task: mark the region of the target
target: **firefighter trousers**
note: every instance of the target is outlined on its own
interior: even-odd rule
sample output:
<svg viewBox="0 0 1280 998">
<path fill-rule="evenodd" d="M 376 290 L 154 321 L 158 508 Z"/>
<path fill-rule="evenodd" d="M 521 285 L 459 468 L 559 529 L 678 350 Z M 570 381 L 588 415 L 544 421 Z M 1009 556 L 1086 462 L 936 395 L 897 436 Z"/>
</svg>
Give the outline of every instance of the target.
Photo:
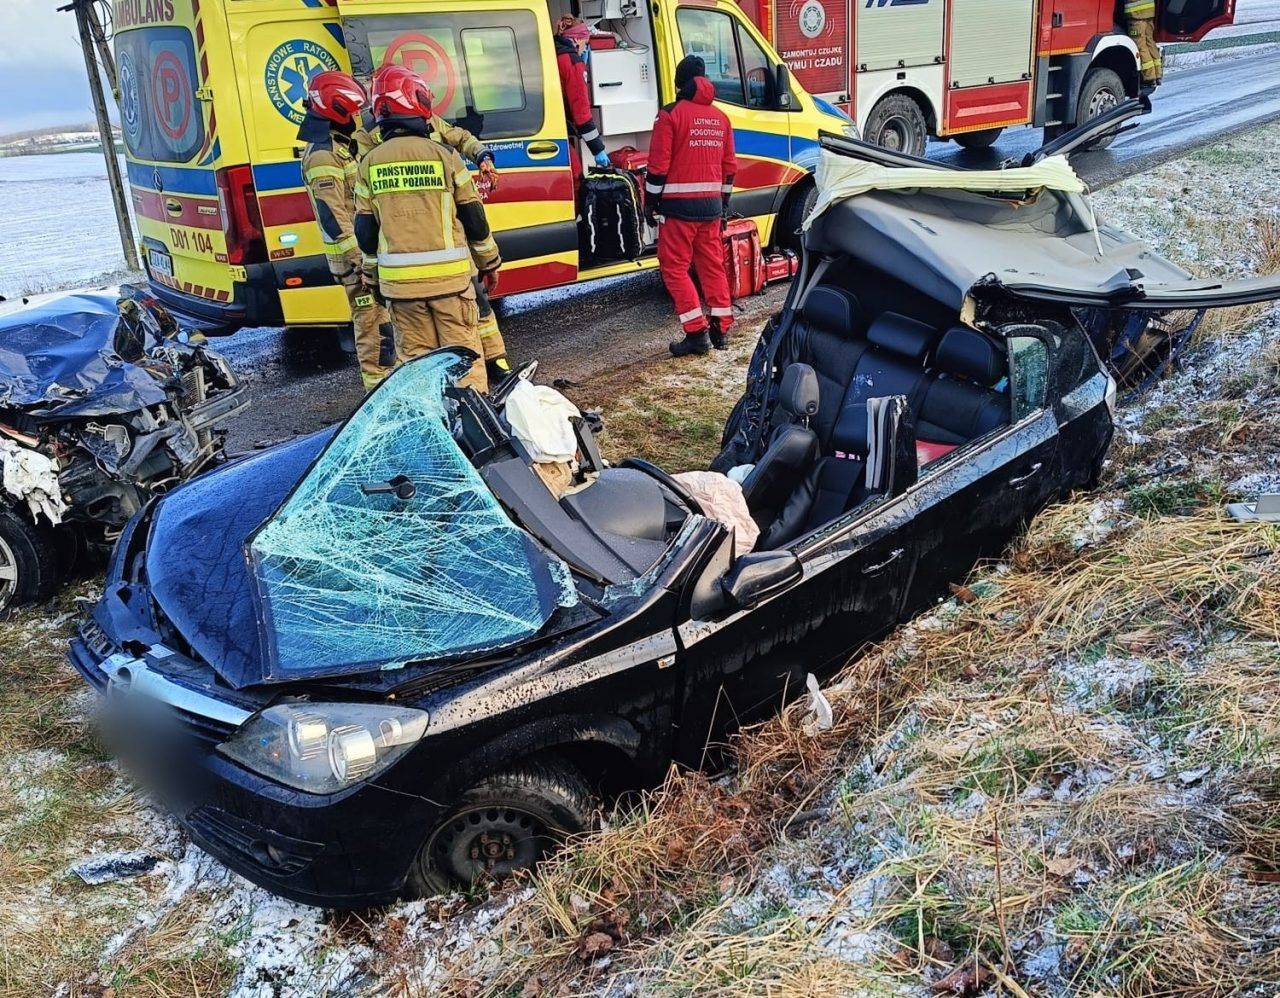
<svg viewBox="0 0 1280 998">
<path fill-rule="evenodd" d="M 357 276 L 344 278 L 342 282 L 351 310 L 357 359 L 364 388 L 368 391 L 380 383 L 395 363 L 395 350 L 393 329 L 386 309 L 377 303 L 371 291 L 363 288 Z"/>
<path fill-rule="evenodd" d="M 461 346 L 470 349 L 482 358 L 482 346 L 478 330 L 478 314 L 474 286 L 469 286 L 459 294 L 427 299 L 390 299 L 389 306 L 395 329 L 397 360 L 404 363 L 442 347 Z M 462 387 L 471 387 L 482 392 L 489 390 L 483 358 L 474 363 L 470 372 L 457 383 Z"/>
<path fill-rule="evenodd" d="M 500 330 L 492 304 L 478 276 L 473 281 L 478 311 L 478 330 L 483 350 L 483 358 L 487 361 L 506 356 L 506 349 L 504 340 Z"/>
<path fill-rule="evenodd" d="M 691 264 L 695 271 L 712 318 L 716 319 L 721 330 L 727 332 L 733 321 L 729 286 L 725 268 L 721 219 L 692 221 L 668 216 L 660 225 L 657 252 L 662 279 L 673 300 L 678 320 L 687 335 L 694 335 L 707 329 L 708 325 L 697 289 L 689 273 Z"/>
<path fill-rule="evenodd" d="M 1140 0 L 1125 4 L 1125 11 L 1128 33 L 1135 43 L 1138 49 L 1141 76 L 1144 83 L 1152 84 L 1160 82 L 1162 78 L 1162 59 L 1155 35 L 1155 9 L 1153 0 Z"/>
</svg>

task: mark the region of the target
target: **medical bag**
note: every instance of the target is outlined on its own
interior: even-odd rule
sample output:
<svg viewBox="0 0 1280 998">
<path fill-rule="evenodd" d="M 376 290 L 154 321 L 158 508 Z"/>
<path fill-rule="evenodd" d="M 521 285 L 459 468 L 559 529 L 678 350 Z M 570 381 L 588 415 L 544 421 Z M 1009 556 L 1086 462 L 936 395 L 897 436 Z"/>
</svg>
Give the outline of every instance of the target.
<svg viewBox="0 0 1280 998">
<path fill-rule="evenodd" d="M 647 168 L 648 153 L 633 146 L 625 146 L 609 152 L 609 159 L 615 168 L 632 173 L 639 173 Z"/>
<path fill-rule="evenodd" d="M 592 168 L 582 182 L 581 241 L 591 262 L 601 262 L 639 259 L 644 249 L 643 235 L 641 227 L 643 210 L 639 183 L 633 175 L 621 170 Z"/>
<path fill-rule="evenodd" d="M 728 221 L 723 232 L 725 268 L 730 290 L 731 298 L 736 299 L 752 294 L 758 294 L 763 291 L 765 280 L 764 264 L 758 229 L 753 219 L 735 218 Z"/>
<path fill-rule="evenodd" d="M 766 284 L 788 279 L 798 271 L 798 259 L 795 252 L 784 249 L 768 255 L 763 259 L 764 273 L 764 280 Z"/>
</svg>

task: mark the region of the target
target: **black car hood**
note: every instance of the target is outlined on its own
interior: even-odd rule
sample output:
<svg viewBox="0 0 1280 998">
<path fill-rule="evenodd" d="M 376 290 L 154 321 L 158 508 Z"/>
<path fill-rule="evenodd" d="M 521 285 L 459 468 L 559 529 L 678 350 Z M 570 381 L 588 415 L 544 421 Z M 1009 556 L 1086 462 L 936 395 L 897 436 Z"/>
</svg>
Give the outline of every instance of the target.
<svg viewBox="0 0 1280 998">
<path fill-rule="evenodd" d="M 114 294 L 80 294 L 65 296 L 0 317 L 0 406 L 18 408 L 33 416 L 89 417 L 133 412 L 168 400 L 163 388 L 150 373 L 120 357 L 116 350 L 117 332 L 123 321 Z M 142 348 L 154 345 L 154 339 L 137 330 Z"/>
<path fill-rule="evenodd" d="M 228 683 L 237 688 L 259 682 L 265 670 L 254 592 L 244 551 L 245 539 L 275 511 L 336 431 L 331 428 L 243 459 L 183 485 L 158 502 L 153 515 L 147 551 L 147 577 L 151 593 L 162 612 L 202 659 L 211 665 Z"/>
</svg>

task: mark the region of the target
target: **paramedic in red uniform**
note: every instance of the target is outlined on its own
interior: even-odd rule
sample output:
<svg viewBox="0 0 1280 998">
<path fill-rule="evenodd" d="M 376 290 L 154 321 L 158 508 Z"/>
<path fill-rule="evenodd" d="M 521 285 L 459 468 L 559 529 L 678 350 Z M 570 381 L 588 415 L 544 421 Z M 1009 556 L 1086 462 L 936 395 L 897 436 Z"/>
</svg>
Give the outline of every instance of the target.
<svg viewBox="0 0 1280 998">
<path fill-rule="evenodd" d="M 593 119 L 584 58 L 591 34 L 590 28 L 579 19 L 567 16 L 560 19 L 554 41 L 559 75 L 570 137 L 569 152 L 575 186 L 583 174 L 577 139 L 585 141 L 598 167 L 606 168 L 611 165 L 598 129 Z"/>
<path fill-rule="evenodd" d="M 736 168 L 732 128 L 725 114 L 711 104 L 716 94 L 700 57 L 690 55 L 678 64 L 675 75 L 677 101 L 659 110 L 652 134 L 645 191 L 646 213 L 651 224 L 658 223 L 658 257 L 663 280 L 674 301 L 676 313 L 686 336 L 670 345 L 670 352 L 676 357 L 727 348 L 726 335 L 732 323 L 731 297 L 725 269 L 722 231 Z M 711 314 L 709 324 L 688 269 L 693 265 Z"/>
</svg>

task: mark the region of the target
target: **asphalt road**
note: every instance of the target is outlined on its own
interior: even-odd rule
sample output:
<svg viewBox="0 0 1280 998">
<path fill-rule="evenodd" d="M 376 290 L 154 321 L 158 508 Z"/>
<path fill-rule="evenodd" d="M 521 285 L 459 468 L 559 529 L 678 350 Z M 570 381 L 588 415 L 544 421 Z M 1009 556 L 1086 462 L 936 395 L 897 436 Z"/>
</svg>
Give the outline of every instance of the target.
<svg viewBox="0 0 1280 998">
<path fill-rule="evenodd" d="M 516 296 L 499 303 L 499 315 L 510 351 L 516 359 L 537 358 L 540 362 L 539 381 L 582 380 L 602 370 L 665 354 L 665 343 L 677 333 L 667 297 L 656 272 L 648 271 L 589 285 Z M 1154 97 L 1154 111 L 1135 129 L 1120 136 L 1109 150 L 1079 154 L 1073 163 L 1094 188 L 1143 171 L 1197 146 L 1280 117 L 1280 52 L 1260 50 L 1256 53 L 1171 72 Z M 243 330 L 219 345 L 251 386 L 255 406 L 230 426 L 229 449 L 237 453 L 320 428 L 349 414 L 362 397 L 353 359 L 339 352 L 332 337 L 315 331 Z M 962 150 L 950 143 L 933 143 L 930 155 L 973 168 L 995 164 L 1038 147 L 1041 132 L 1024 127 L 1007 132 L 990 151 Z M 758 298 L 740 303 L 739 320 L 744 328 L 778 307 L 783 293 L 781 285 Z"/>
</svg>

